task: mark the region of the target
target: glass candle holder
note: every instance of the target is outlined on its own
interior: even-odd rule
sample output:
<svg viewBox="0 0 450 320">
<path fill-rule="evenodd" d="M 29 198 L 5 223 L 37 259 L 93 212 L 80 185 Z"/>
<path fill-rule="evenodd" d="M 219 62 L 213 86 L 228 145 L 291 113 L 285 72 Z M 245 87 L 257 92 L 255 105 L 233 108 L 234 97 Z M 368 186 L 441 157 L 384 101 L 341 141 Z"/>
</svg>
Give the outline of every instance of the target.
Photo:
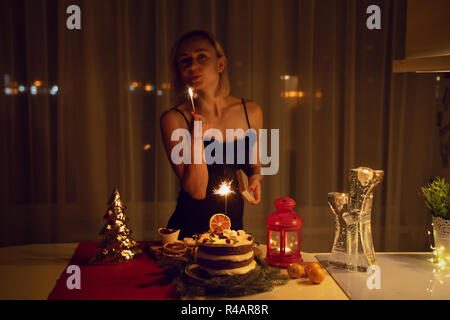
<svg viewBox="0 0 450 320">
<path fill-rule="evenodd" d="M 377 186 L 382 182 L 384 175 L 384 170 L 372 170 L 371 168 L 359 167 L 350 171 L 349 211 L 347 219 L 351 225 L 352 232 L 355 227 L 356 229 L 357 238 L 351 237 L 349 246 L 352 253 L 352 257 L 349 261 L 348 267 L 353 270 L 366 271 L 368 266 L 376 265 L 374 249 L 371 228 L 371 215 L 373 199 L 373 194 Z"/>
<path fill-rule="evenodd" d="M 365 272 L 369 266 L 376 264 L 371 228 L 371 215 L 373 199 L 373 193 L 377 186 L 382 182 L 384 174 L 383 170 L 374 170 L 364 167 L 350 170 L 350 189 L 349 193 L 330 192 L 328 195 L 328 203 L 335 219 L 335 236 L 329 262 L 332 265 L 354 271 L 361 271 Z"/>
<path fill-rule="evenodd" d="M 347 225 L 342 216 L 348 212 L 348 201 L 349 197 L 348 193 L 329 192 L 328 195 L 328 203 L 333 214 L 335 219 L 335 235 L 329 263 L 336 266 L 341 267 L 347 267 Z"/>
</svg>

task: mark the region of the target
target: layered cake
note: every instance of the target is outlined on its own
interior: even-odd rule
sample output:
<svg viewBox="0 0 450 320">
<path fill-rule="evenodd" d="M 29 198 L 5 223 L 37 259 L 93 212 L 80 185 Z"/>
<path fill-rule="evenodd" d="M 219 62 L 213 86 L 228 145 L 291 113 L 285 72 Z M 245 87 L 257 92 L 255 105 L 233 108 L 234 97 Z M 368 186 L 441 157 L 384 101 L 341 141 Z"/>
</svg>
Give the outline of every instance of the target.
<svg viewBox="0 0 450 320">
<path fill-rule="evenodd" d="M 227 222 L 228 217 L 220 214 L 216 214 L 210 219 L 225 220 L 217 226 L 210 222 L 210 230 L 198 236 L 196 240 L 196 260 L 200 270 L 207 272 L 210 276 L 227 276 L 245 274 L 256 268 L 256 264 L 254 257 L 254 253 L 253 249 L 254 243 L 253 237 L 242 230 L 237 231 L 228 229 L 231 224 Z M 224 216 L 227 218 L 222 217 L 218 217 L 218 215 Z"/>
</svg>

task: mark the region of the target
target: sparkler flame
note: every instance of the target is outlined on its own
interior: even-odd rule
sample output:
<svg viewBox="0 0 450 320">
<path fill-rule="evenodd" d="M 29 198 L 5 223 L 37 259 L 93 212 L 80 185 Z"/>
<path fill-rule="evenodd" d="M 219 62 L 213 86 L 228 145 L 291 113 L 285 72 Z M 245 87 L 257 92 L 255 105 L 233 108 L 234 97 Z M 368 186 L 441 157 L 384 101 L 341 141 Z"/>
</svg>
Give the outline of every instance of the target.
<svg viewBox="0 0 450 320">
<path fill-rule="evenodd" d="M 235 192 L 231 190 L 230 186 L 232 182 L 233 181 L 225 182 L 227 181 L 223 181 L 220 185 L 218 189 L 213 190 L 214 194 L 219 194 L 217 195 L 226 196 L 230 194 Z"/>
<path fill-rule="evenodd" d="M 195 107 L 193 99 L 194 95 L 194 92 L 192 87 L 190 86 L 188 86 L 188 91 L 190 98 L 193 110 L 195 113 Z"/>
<path fill-rule="evenodd" d="M 224 196 L 225 204 L 225 214 L 227 214 L 227 197 L 230 193 L 234 193 L 235 192 L 231 190 L 230 186 L 232 182 L 233 181 L 225 182 L 227 181 L 223 181 L 220 185 L 218 189 L 214 189 L 213 192 L 213 194 L 218 194 L 216 195 Z"/>
</svg>

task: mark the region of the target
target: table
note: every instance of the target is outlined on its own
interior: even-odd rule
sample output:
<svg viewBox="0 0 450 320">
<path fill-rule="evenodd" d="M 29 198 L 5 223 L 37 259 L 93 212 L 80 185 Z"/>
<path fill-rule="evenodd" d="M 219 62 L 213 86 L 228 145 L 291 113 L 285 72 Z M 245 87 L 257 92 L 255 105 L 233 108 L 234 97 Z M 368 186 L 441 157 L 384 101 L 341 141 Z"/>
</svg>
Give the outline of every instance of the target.
<svg viewBox="0 0 450 320">
<path fill-rule="evenodd" d="M 32 299 L 45 300 L 54 287 L 57 280 L 64 271 L 79 243 L 62 243 L 60 244 L 37 244 L 7 247 L 0 248 L 0 299 L 21 299 L 25 300 Z M 306 278 L 289 280 L 286 285 L 279 286 L 272 291 L 233 299 L 240 300 L 315 300 L 320 299 L 345 300 L 349 299 L 332 278 L 328 275 L 320 285 L 314 285 Z M 315 254 L 302 252 L 304 262 L 316 261 Z"/>
<path fill-rule="evenodd" d="M 57 280 L 64 271 L 79 244 L 75 243 L 63 243 L 59 244 L 37 244 L 7 247 L 0 248 L 0 300 L 13 299 L 34 299 L 45 300 L 54 287 Z M 374 291 L 361 290 L 361 283 L 369 276 L 361 273 L 345 274 L 331 271 L 332 277 L 328 272 L 324 281 L 319 285 L 312 284 L 308 278 L 292 279 L 285 285 L 276 287 L 272 291 L 236 298 L 232 300 L 323 300 L 374 299 L 402 299 L 401 295 L 395 294 L 398 287 L 388 286 L 385 279 L 394 279 L 393 276 L 389 276 L 385 266 L 382 272 L 382 290 Z M 425 279 L 433 269 L 434 265 L 426 262 L 430 255 L 429 251 L 422 253 L 375 253 L 380 259 L 381 265 L 396 255 L 403 257 L 392 262 L 394 266 L 401 266 L 403 273 L 405 283 L 411 282 L 409 276 L 417 282 L 418 277 Z M 317 261 L 317 256 L 324 265 L 328 253 L 313 253 L 301 252 L 304 263 Z M 429 293 L 422 291 L 417 291 L 417 295 L 406 297 L 408 299 L 426 299 Z M 450 284 L 448 288 L 440 286 L 440 290 L 449 290 L 438 296 L 444 299 L 450 299 Z M 420 261 L 420 269 L 416 263 L 408 264 L 411 259 Z M 449 284 L 448 276 L 444 278 L 444 285 Z M 350 276 L 353 286 L 347 285 Z M 435 286 L 441 284 L 442 280 L 438 278 L 439 282 Z M 354 291 L 355 285 L 358 290 Z M 265 246 L 261 246 L 263 251 Z"/>
<path fill-rule="evenodd" d="M 433 254 L 430 252 L 405 252 L 401 253 L 376 253 L 376 258 L 377 266 L 366 273 L 362 272 L 349 272 L 341 268 L 337 268 L 330 266 L 326 267 L 329 273 L 352 300 L 446 300 L 450 299 L 450 268 L 440 267 L 433 262 Z M 322 265 L 328 265 L 329 254 L 325 255 L 318 254 L 316 257 Z M 376 276 L 375 269 L 378 270 Z"/>
<path fill-rule="evenodd" d="M 60 244 L 38 244 L 7 247 L 0 248 L 0 271 L 2 275 L 0 278 L 0 299 L 19 299 L 23 300 L 36 299 L 42 300 L 47 298 L 55 285 L 57 280 L 65 269 L 77 247 L 79 243 L 64 243 Z"/>
</svg>

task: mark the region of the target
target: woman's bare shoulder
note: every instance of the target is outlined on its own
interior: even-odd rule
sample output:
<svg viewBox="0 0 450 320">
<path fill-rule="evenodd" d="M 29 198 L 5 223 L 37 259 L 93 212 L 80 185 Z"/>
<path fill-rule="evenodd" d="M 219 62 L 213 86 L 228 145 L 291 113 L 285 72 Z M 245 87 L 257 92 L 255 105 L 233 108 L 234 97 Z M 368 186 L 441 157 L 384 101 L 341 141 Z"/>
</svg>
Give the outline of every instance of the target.
<svg viewBox="0 0 450 320">
<path fill-rule="evenodd" d="M 187 127 L 186 121 L 180 113 L 181 111 L 189 120 L 188 112 L 186 112 L 186 105 L 184 104 L 180 104 L 180 105 L 172 107 L 169 109 L 163 112 L 160 117 L 160 123 L 161 127 Z"/>
<path fill-rule="evenodd" d="M 253 112 L 262 112 L 262 109 L 258 103 L 254 101 L 249 99 L 245 99 L 245 103 L 248 111 Z"/>
<path fill-rule="evenodd" d="M 262 126 L 263 116 L 263 112 L 261 106 L 256 102 L 252 100 L 245 99 L 245 103 L 249 117 L 254 124 L 259 128 L 263 127 Z"/>
<path fill-rule="evenodd" d="M 241 106 L 242 108 L 242 99 L 244 99 L 245 105 L 248 111 L 249 110 L 254 110 L 261 109 L 259 105 L 254 101 L 249 99 L 236 97 L 232 96 L 229 96 L 227 97 L 228 101 L 228 105 L 231 106 Z"/>
</svg>

